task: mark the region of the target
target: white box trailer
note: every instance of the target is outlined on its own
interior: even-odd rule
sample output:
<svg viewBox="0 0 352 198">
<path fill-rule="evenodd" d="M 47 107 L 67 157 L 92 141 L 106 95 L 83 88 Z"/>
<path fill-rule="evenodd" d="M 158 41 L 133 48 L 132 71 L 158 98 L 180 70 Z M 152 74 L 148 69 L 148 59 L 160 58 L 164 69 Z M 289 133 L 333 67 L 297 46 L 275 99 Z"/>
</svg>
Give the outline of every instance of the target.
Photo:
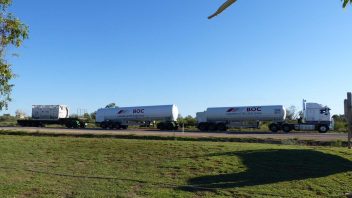
<svg viewBox="0 0 352 198">
<path fill-rule="evenodd" d="M 69 108 L 65 105 L 33 105 L 32 108 L 32 119 L 39 119 L 56 120 L 62 118 L 69 118 Z"/>
<path fill-rule="evenodd" d="M 25 127 L 44 127 L 45 125 L 54 124 L 63 125 L 67 127 L 68 128 L 85 128 L 87 124 L 86 122 L 77 118 L 70 118 L 69 115 L 69 111 L 70 113 L 68 106 L 64 105 L 33 105 L 32 108 L 32 118 L 30 119 L 23 119 L 17 120 L 18 125 Z"/>
<path fill-rule="evenodd" d="M 286 116 L 286 110 L 283 105 L 261 106 L 228 107 L 208 108 L 206 111 L 197 113 L 197 117 L 198 127 L 201 131 L 212 131 L 216 130 L 225 131 L 229 128 L 250 128 L 259 127 L 259 123 L 263 121 L 271 122 L 269 128 L 273 133 L 281 130 L 288 132 L 292 130 L 317 130 L 320 132 L 326 132 L 332 128 L 332 124 L 333 122 L 330 113 L 330 108 L 316 103 L 306 103 L 304 100 L 303 107 L 304 116 L 294 124 L 285 122 Z"/>
<path fill-rule="evenodd" d="M 156 106 L 146 106 L 128 107 L 106 108 L 102 108 L 97 110 L 96 115 L 96 123 L 104 129 L 127 129 L 131 125 L 149 125 L 158 121 L 157 127 L 162 130 L 173 130 L 178 128 L 177 118 L 178 118 L 179 111 L 176 105 L 158 105 Z"/>
</svg>

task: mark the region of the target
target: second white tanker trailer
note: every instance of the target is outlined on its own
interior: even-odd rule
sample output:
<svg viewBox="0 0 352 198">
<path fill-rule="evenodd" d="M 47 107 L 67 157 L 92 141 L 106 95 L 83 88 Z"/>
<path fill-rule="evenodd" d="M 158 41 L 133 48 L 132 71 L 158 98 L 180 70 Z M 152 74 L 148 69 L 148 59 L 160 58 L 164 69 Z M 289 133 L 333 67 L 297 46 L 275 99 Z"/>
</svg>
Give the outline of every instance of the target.
<svg viewBox="0 0 352 198">
<path fill-rule="evenodd" d="M 311 131 L 316 130 L 322 133 L 326 132 L 332 128 L 333 122 L 330 115 L 330 108 L 316 103 L 305 103 L 305 100 L 303 103 L 303 112 L 304 116 L 297 121 L 297 123 L 290 123 L 286 122 L 286 110 L 283 105 L 263 106 L 255 106 L 233 107 L 228 107 L 208 108 L 206 111 L 197 113 L 198 128 L 202 131 L 225 131 L 230 128 L 259 128 L 259 122 L 271 122 L 269 125 L 269 129 L 273 132 L 277 132 L 282 129 L 285 132 L 289 132 L 293 130 Z"/>
<path fill-rule="evenodd" d="M 101 128 L 106 129 L 126 129 L 132 125 L 142 125 L 147 126 L 157 122 L 157 128 L 161 130 L 174 130 L 178 129 L 178 125 L 177 120 L 179 112 L 176 105 L 160 105 L 158 106 L 150 106 L 128 107 L 104 108 L 97 110 L 96 115 L 96 122 Z"/>
</svg>

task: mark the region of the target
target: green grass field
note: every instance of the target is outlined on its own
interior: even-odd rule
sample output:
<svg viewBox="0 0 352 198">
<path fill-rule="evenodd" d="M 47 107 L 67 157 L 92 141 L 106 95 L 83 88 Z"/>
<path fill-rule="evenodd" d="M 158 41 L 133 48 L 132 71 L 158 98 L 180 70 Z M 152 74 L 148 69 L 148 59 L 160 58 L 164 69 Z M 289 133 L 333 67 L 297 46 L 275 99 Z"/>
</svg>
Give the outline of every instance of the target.
<svg viewBox="0 0 352 198">
<path fill-rule="evenodd" d="M 0 197 L 204 197 L 225 196 L 236 197 L 344 197 L 346 193 L 352 192 L 352 152 L 344 148 L 289 146 L 265 144 L 203 142 L 181 141 L 125 140 L 118 139 L 57 137 L 0 136 Z"/>
</svg>

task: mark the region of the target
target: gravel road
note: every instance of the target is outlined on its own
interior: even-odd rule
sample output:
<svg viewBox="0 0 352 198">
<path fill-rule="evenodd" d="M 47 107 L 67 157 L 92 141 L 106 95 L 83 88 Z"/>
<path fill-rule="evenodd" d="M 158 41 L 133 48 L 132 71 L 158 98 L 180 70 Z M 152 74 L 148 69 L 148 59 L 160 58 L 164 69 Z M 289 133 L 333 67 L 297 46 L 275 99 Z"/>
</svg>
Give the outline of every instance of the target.
<svg viewBox="0 0 352 198">
<path fill-rule="evenodd" d="M 57 134 L 88 134 L 115 135 L 125 135 L 158 136 L 165 136 L 188 137 L 213 137 L 246 138 L 253 138 L 266 139 L 270 138 L 275 139 L 291 139 L 296 138 L 302 140 L 332 141 L 339 140 L 347 140 L 347 134 L 341 133 L 327 133 L 323 134 L 312 132 L 299 132 L 283 133 L 261 132 L 232 132 L 222 133 L 218 132 L 214 133 L 208 132 L 198 132 L 196 131 L 192 132 L 172 131 L 146 130 L 137 129 L 121 130 L 113 130 L 91 129 L 77 129 L 55 128 L 46 128 L 24 127 L 0 127 L 0 130 L 15 131 L 39 132 L 43 132 Z"/>
</svg>

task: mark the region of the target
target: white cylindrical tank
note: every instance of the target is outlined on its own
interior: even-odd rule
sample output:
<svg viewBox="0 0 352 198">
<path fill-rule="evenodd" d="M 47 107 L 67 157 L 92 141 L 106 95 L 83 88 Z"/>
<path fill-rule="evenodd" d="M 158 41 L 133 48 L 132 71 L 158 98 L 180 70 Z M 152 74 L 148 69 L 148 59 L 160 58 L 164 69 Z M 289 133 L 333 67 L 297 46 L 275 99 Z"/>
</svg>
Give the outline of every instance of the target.
<svg viewBox="0 0 352 198">
<path fill-rule="evenodd" d="M 284 121 L 286 117 L 286 112 L 285 108 L 281 105 L 276 105 L 272 106 L 254 106 L 232 107 L 228 107 L 208 108 L 205 113 L 208 122 L 215 121 L 278 121 L 276 122 Z"/>
<path fill-rule="evenodd" d="M 67 106 L 65 105 L 33 105 L 32 108 L 32 119 L 54 120 L 56 120 L 62 118 L 68 118 L 69 116 L 69 110 Z"/>
<path fill-rule="evenodd" d="M 176 105 L 160 105 L 158 106 L 150 106 L 128 107 L 108 108 L 104 108 L 97 110 L 96 115 L 96 122 L 98 123 L 109 120 L 112 121 L 176 121 L 179 113 L 178 109 Z"/>
</svg>

